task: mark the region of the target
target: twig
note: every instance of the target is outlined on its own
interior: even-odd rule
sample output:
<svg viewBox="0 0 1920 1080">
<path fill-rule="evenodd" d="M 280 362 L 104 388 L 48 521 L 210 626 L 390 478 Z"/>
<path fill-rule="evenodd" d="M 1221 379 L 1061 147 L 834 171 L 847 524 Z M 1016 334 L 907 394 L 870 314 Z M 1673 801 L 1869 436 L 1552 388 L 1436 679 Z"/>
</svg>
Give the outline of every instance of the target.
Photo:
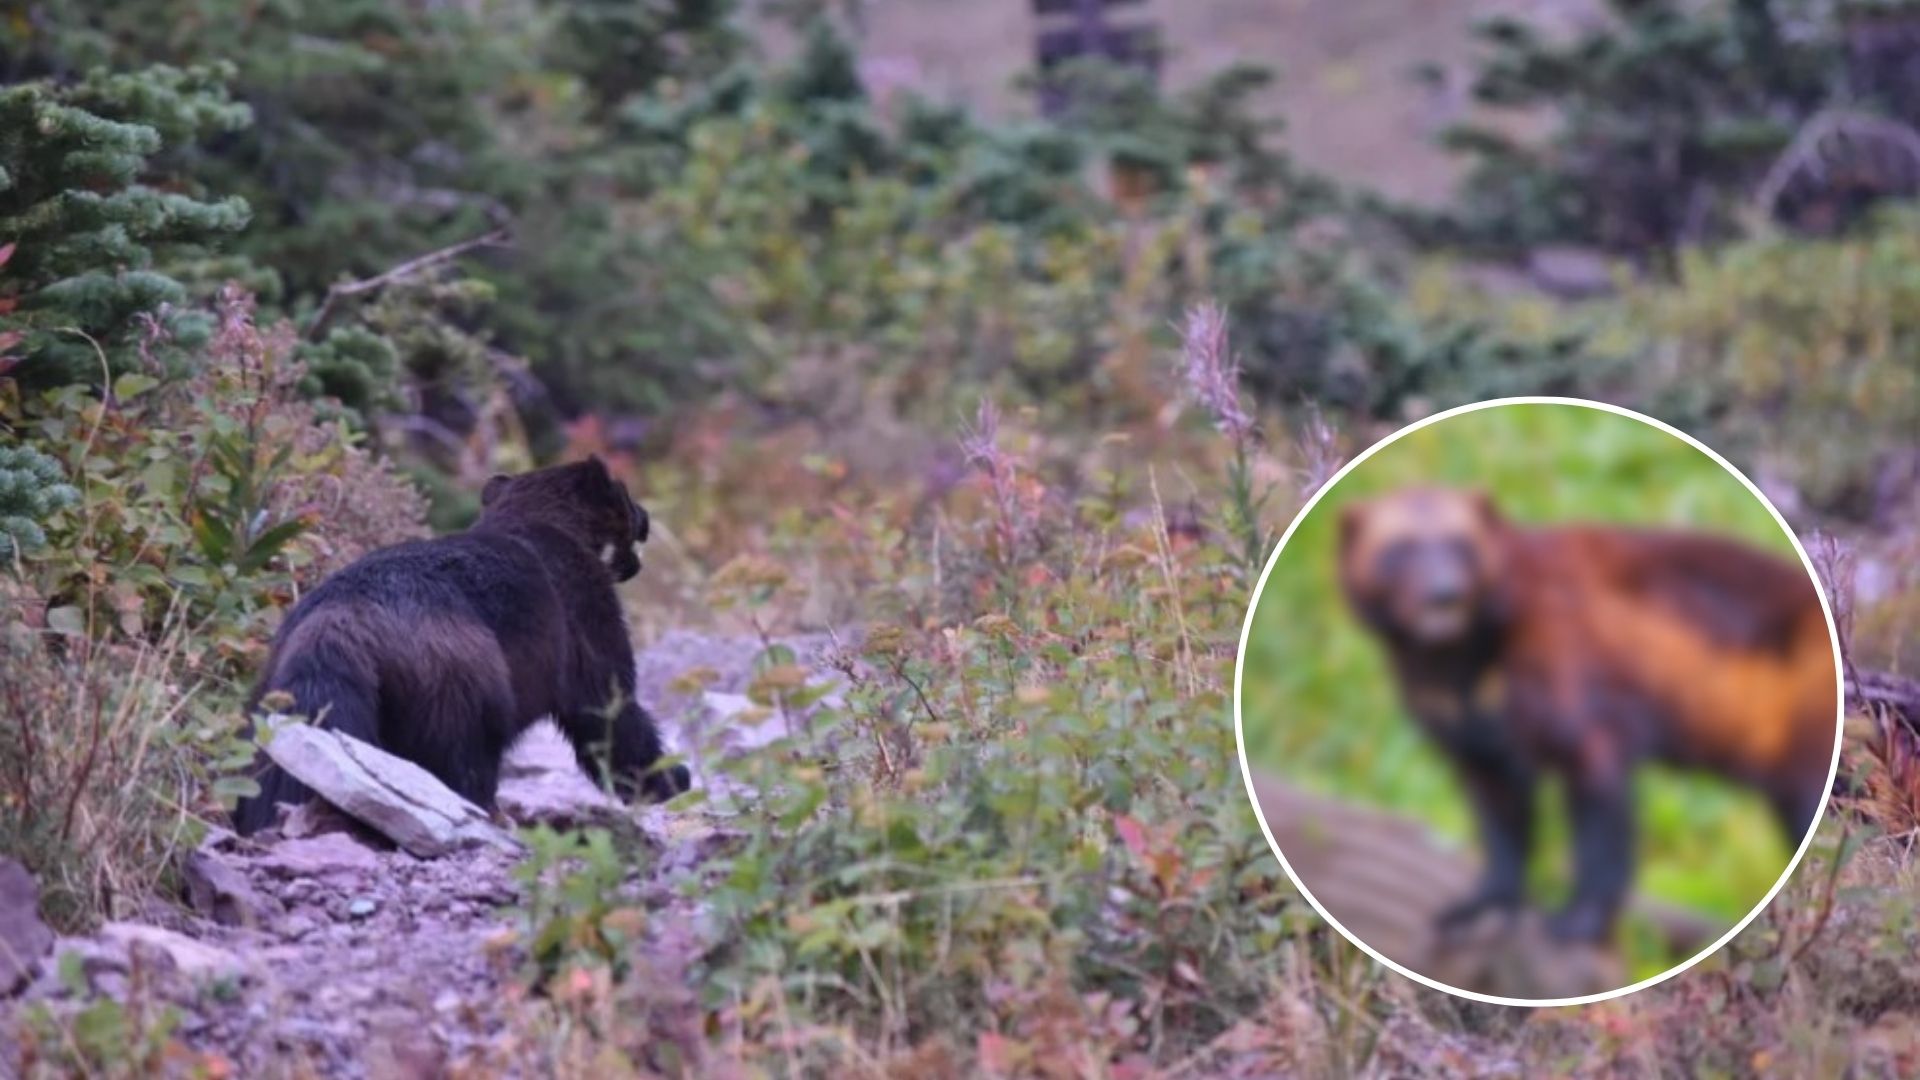
<svg viewBox="0 0 1920 1080">
<path fill-rule="evenodd" d="M 411 259 L 373 277 L 354 281 L 337 283 L 331 286 L 310 321 L 305 336 L 310 341 L 318 341 L 338 301 L 372 291 L 457 258 L 475 249 L 504 244 L 511 235 L 505 227 L 487 233 Z"/>
</svg>

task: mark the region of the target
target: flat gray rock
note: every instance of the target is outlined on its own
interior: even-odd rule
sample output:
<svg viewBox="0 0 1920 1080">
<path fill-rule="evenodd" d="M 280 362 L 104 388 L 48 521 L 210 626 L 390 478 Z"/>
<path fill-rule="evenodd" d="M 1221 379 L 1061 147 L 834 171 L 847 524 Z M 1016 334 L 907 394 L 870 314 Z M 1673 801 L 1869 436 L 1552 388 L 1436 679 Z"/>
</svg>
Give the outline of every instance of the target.
<svg viewBox="0 0 1920 1080">
<path fill-rule="evenodd" d="M 252 861 L 253 865 L 272 874 L 288 878 L 303 877 L 317 879 L 353 880 L 361 874 L 378 871 L 379 862 L 374 852 L 345 833 L 335 832 L 311 837 L 283 840 Z"/>
<path fill-rule="evenodd" d="M 250 974 L 249 964 L 234 952 L 164 928 L 131 922 L 108 922 L 101 927 L 98 938 L 109 945 L 124 949 L 129 956 L 142 956 L 159 959 L 186 977 L 197 980 L 206 979 L 240 978 Z"/>
<path fill-rule="evenodd" d="M 520 845 L 490 821 L 486 813 L 445 786 L 423 768 L 355 739 L 304 724 L 289 724 L 278 727 L 265 745 L 266 753 L 281 767 L 328 802 L 382 834 L 416 857 L 433 858 L 480 846 L 516 851 Z"/>
<path fill-rule="evenodd" d="M 54 939 L 50 929 L 39 919 L 37 884 L 23 865 L 11 859 L 0 858 L 0 996 L 9 995 L 30 979 L 40 959 L 51 948 Z"/>
</svg>

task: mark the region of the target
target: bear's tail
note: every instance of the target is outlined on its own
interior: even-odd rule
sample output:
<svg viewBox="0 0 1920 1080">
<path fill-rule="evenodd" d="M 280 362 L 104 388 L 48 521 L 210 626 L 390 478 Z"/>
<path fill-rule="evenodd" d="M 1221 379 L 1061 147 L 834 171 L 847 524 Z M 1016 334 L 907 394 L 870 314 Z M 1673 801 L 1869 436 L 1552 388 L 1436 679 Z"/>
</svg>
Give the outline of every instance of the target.
<svg viewBox="0 0 1920 1080">
<path fill-rule="evenodd" d="M 254 718 L 265 697 L 279 692 L 291 698 L 292 704 L 279 710 L 304 717 L 310 724 L 379 745 L 379 679 L 373 656 L 356 641 L 357 633 L 328 632 L 324 617 L 309 620 L 283 643 L 280 655 L 271 660 L 269 674 L 256 691 L 249 705 L 248 736 L 252 737 Z M 233 813 L 234 828 L 242 835 L 249 835 L 275 823 L 278 804 L 300 805 L 312 799 L 314 792 L 287 773 L 262 750 L 257 753 L 252 773 L 260 789 L 258 794 L 241 800 Z"/>
</svg>

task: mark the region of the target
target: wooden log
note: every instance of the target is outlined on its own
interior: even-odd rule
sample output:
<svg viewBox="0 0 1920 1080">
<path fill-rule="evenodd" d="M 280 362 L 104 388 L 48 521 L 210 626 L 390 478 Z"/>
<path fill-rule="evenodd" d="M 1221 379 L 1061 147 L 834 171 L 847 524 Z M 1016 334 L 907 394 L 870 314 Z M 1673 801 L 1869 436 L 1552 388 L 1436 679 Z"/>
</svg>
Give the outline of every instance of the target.
<svg viewBox="0 0 1920 1080">
<path fill-rule="evenodd" d="M 1533 999 L 1579 996 L 1625 986 L 1624 970 L 1614 950 L 1558 944 L 1544 934 L 1539 913 L 1528 911 L 1512 919 L 1490 916 L 1452 942 L 1443 942 L 1433 931 L 1439 911 L 1468 892 L 1479 874 L 1474 856 L 1446 843 L 1425 826 L 1409 818 L 1306 791 L 1270 776 L 1256 776 L 1254 785 L 1263 816 L 1292 869 L 1316 899 L 1343 927 L 1374 949 L 1408 969 L 1457 988 L 1506 997 Z M 1690 955 L 1714 941 L 1728 927 L 1698 913 L 1643 897 L 1631 899 L 1629 911 L 1656 926 L 1675 955 Z"/>
</svg>

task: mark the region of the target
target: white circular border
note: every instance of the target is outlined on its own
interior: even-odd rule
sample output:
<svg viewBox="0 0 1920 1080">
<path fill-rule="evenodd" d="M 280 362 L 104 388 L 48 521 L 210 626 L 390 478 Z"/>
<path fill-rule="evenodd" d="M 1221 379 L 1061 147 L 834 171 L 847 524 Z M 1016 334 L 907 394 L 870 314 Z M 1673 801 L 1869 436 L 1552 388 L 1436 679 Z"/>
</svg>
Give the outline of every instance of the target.
<svg viewBox="0 0 1920 1080">
<path fill-rule="evenodd" d="M 1745 474 L 1697 438 L 1661 420 L 1606 402 L 1556 396 L 1516 396 L 1483 401 L 1449 409 L 1408 424 L 1368 447 L 1321 485 L 1294 517 L 1264 567 L 1252 595 L 1236 654 L 1233 706 L 1236 746 L 1243 781 L 1262 833 L 1293 885 L 1323 919 L 1361 951 L 1400 975 L 1435 990 L 1483 1003 L 1532 1008 L 1584 1005 L 1608 1000 L 1651 987 L 1687 970 L 1722 948 L 1773 902 L 1807 852 L 1826 812 L 1837 771 L 1844 728 L 1845 683 L 1837 629 L 1825 589 L 1802 543 L 1775 506 Z M 1558 405 L 1585 408 L 1630 418 L 1678 438 L 1697 449 L 1732 475 L 1763 505 L 1791 543 L 1813 583 L 1828 627 L 1836 678 L 1836 727 L 1833 757 L 1819 809 L 1794 855 L 1764 898 L 1719 939 L 1686 960 L 1654 976 L 1617 989 L 1585 996 L 1558 998 L 1511 998 L 1463 990 L 1422 975 L 1381 954 L 1344 927 L 1313 895 L 1289 863 L 1269 827 L 1256 794 L 1247 755 L 1242 716 L 1242 683 L 1247 642 L 1266 582 L 1295 531 L 1318 504 L 1345 476 L 1384 448 L 1414 432 L 1453 417 L 1477 411 L 1511 405 Z"/>
</svg>

